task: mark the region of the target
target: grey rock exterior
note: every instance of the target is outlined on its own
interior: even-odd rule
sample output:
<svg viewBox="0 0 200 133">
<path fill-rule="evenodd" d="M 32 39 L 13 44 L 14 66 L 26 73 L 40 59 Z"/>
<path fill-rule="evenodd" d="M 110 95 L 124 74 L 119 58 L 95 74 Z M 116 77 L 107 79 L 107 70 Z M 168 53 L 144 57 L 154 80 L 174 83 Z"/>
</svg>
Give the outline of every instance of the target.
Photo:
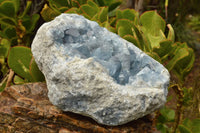
<svg viewBox="0 0 200 133">
<path fill-rule="evenodd" d="M 32 52 L 40 69 L 44 74 L 46 79 L 48 90 L 48 97 L 52 103 L 64 111 L 68 111 L 81 114 L 92 118 L 101 124 L 110 125 L 120 125 L 139 118 L 151 113 L 165 104 L 166 100 L 167 92 L 169 81 L 169 73 L 165 67 L 147 55 L 131 43 L 110 32 L 106 29 L 101 27 L 95 22 L 88 20 L 82 16 L 74 14 L 61 14 L 52 21 L 42 25 L 38 31 L 32 43 Z"/>
</svg>

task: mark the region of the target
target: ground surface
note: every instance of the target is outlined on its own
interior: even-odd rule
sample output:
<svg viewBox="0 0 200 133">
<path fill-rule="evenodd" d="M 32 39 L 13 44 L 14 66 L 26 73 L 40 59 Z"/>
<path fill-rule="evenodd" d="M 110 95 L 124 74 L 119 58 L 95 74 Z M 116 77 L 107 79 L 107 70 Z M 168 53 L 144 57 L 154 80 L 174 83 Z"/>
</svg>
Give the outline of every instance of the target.
<svg viewBox="0 0 200 133">
<path fill-rule="evenodd" d="M 5 89 L 0 95 L 0 133 L 17 133 L 15 132 L 26 133 L 72 133 L 70 132 L 77 133 L 75 132 L 84 133 L 150 133 L 156 130 L 153 124 L 153 115 L 148 115 L 142 118 L 128 123 L 124 125 L 112 127 L 113 126 L 107 126 L 101 125 L 97 123 L 93 120 L 87 117 L 68 112 L 66 114 L 51 104 L 47 96 L 48 91 L 45 83 L 29 83 L 31 84 L 18 85 L 12 86 Z"/>
</svg>

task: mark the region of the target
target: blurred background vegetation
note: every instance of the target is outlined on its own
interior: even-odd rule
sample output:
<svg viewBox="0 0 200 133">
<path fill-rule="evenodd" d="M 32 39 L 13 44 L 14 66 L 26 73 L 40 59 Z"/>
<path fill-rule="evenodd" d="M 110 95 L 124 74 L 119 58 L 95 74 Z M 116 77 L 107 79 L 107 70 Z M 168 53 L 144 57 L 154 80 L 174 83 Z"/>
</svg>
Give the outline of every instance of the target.
<svg viewBox="0 0 200 133">
<path fill-rule="evenodd" d="M 122 3 L 121 8 L 133 8 L 142 13 L 148 10 L 157 10 L 160 15 L 166 20 L 166 22 L 171 24 L 175 31 L 176 39 L 176 41 L 185 42 L 190 46 L 194 48 L 200 48 L 199 38 L 200 36 L 200 31 L 199 26 L 200 20 L 199 22 L 200 16 L 200 1 L 198 0 L 123 0 L 123 5 Z"/>
<path fill-rule="evenodd" d="M 171 83 L 169 90 L 168 101 L 164 107 L 155 113 L 155 123 L 157 130 L 163 133 L 173 132 L 188 133 L 200 133 L 200 38 L 200 0 L 0 0 L 0 91 L 3 91 L 4 88 L 15 84 L 21 84 L 29 82 L 46 82 L 42 74 L 39 70 L 35 62 L 30 49 L 32 41 L 39 27 L 45 22 L 50 21 L 60 14 L 63 13 L 77 13 L 82 15 L 89 19 L 97 22 L 102 26 L 131 42 L 155 59 L 161 63 L 170 71 L 171 77 Z"/>
<path fill-rule="evenodd" d="M 200 120 L 199 121 L 200 115 L 200 7 L 200 0 L 123 0 L 123 5 L 122 3 L 121 8 L 133 8 L 140 12 L 140 14 L 146 11 L 151 10 L 155 10 L 164 18 L 166 22 L 171 24 L 174 30 L 175 34 L 175 41 L 182 42 L 186 42 L 195 52 L 195 60 L 193 68 L 186 78 L 180 89 L 172 85 L 169 89 L 169 94 L 168 98 L 169 100 L 165 108 L 161 109 L 157 120 L 157 129 L 163 133 L 171 132 L 192 133 L 200 133 L 200 128 L 198 128 Z M 177 83 L 176 79 L 173 75 L 171 72 L 171 83 Z M 172 109 L 176 111 L 174 119 L 172 116 L 174 115 Z M 176 130 L 177 126 L 179 130 Z M 176 124 L 179 123 L 179 126 Z"/>
</svg>

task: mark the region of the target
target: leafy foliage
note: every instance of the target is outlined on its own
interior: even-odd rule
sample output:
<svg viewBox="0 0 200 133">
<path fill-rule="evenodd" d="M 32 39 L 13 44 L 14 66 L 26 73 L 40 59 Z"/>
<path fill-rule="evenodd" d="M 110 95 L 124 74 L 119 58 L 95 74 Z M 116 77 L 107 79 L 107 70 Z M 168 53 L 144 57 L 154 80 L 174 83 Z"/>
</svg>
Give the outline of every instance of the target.
<svg viewBox="0 0 200 133">
<path fill-rule="evenodd" d="M 19 11 L 20 5 L 20 0 L 16 0 L 10 1 L 11 0 L 6 0 L 0 3 L 0 17 L 1 29 L 0 36 L 3 38 L 5 38 L 10 41 L 12 46 L 17 45 L 21 45 L 30 46 L 30 41 L 31 43 L 30 37 L 32 34 L 32 33 L 36 26 L 37 22 L 39 19 L 39 14 L 35 14 L 31 16 L 29 16 L 28 12 L 32 3 L 32 1 L 27 1 L 26 6 L 27 7 L 23 10 L 25 11 Z"/>
<path fill-rule="evenodd" d="M 200 129 L 200 119 L 188 120 L 190 119 L 185 119 L 181 125 L 180 124 L 178 128 L 180 132 L 181 133 L 199 133 Z"/>
<path fill-rule="evenodd" d="M 30 49 L 23 47 L 15 47 L 11 48 L 12 46 L 21 45 L 30 47 L 33 32 L 38 24 L 38 19 L 39 21 L 40 15 L 37 13 L 32 13 L 33 11 L 31 13 L 31 6 L 32 8 L 34 2 L 28 0 L 24 6 L 24 11 L 19 8 L 23 5 L 20 5 L 20 0 L 3 0 L 5 1 L 0 1 L 0 37 L 3 39 L 0 39 L 0 62 L 1 66 L 0 70 L 1 70 L 2 77 L 0 80 L 1 82 L 0 87 L 1 91 L 5 86 L 5 82 L 8 77 L 8 71 L 9 71 L 8 67 L 14 70 L 14 71 L 17 75 L 22 77 L 26 82 L 31 81 L 44 81 L 44 78 L 40 79 L 31 77 L 28 73 L 29 65 L 32 57 Z M 33 71 L 38 71 L 41 73 L 38 69 Z"/>
<path fill-rule="evenodd" d="M 188 47 L 186 43 L 184 43 L 174 42 L 175 38 L 174 32 L 172 26 L 169 24 L 167 25 L 168 29 L 168 34 L 166 35 L 164 34 L 166 25 L 164 20 L 154 11 L 149 11 L 144 13 L 140 16 L 140 20 L 138 20 L 139 17 L 133 10 L 132 13 L 134 17 L 132 17 L 132 21 L 125 16 L 121 15 L 126 11 L 118 11 L 117 16 L 118 20 L 116 26 L 117 32 L 121 37 L 130 41 L 136 45 L 138 47 L 157 60 L 163 64 L 165 64 L 169 71 L 173 71 L 178 77 L 181 81 L 183 81 L 185 77 L 190 71 L 193 65 L 194 61 L 194 53 L 192 49 Z M 137 23 L 140 22 L 139 24 Z M 184 64 L 189 64 L 187 65 Z"/>
<path fill-rule="evenodd" d="M 5 76 L 8 72 L 8 66 L 7 68 L 6 58 L 7 58 L 10 47 L 10 42 L 6 39 L 2 39 L 0 45 L 0 79 L 4 79 L 5 77 Z M 0 85 L 0 91 L 2 91 L 5 87 L 6 83 L 5 82 L 1 82 Z M 2 80 L 4 81 L 6 80 Z"/>
<path fill-rule="evenodd" d="M 200 16 L 198 15 L 194 15 L 196 16 L 191 16 L 191 17 L 189 21 L 189 26 L 194 30 L 198 32 L 200 32 Z"/>
<path fill-rule="evenodd" d="M 25 82 L 43 81 L 44 81 L 44 77 L 40 71 L 39 70 L 32 56 L 31 49 L 26 47 L 21 46 L 11 47 L 8 57 L 8 64 L 9 68 L 10 68 L 19 76 L 25 78 Z"/>
</svg>

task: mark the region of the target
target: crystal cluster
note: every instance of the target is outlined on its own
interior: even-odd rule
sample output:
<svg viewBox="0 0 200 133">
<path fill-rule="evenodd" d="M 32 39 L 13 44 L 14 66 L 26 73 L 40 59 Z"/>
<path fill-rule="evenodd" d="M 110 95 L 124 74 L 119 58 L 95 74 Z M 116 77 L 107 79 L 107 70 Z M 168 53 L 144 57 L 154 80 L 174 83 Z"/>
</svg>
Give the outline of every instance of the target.
<svg viewBox="0 0 200 133">
<path fill-rule="evenodd" d="M 107 125 L 120 125 L 141 117 L 154 111 L 164 105 L 166 100 L 168 84 L 169 84 L 169 73 L 165 67 L 147 55 L 131 43 L 121 38 L 117 35 L 100 26 L 95 22 L 88 20 L 82 16 L 74 14 L 61 14 L 52 21 L 44 24 L 40 28 L 37 33 L 32 44 L 32 52 L 40 69 L 44 74 L 46 79 L 48 90 L 48 95 L 51 102 L 64 111 L 69 111 L 91 117 L 99 123 Z"/>
</svg>

